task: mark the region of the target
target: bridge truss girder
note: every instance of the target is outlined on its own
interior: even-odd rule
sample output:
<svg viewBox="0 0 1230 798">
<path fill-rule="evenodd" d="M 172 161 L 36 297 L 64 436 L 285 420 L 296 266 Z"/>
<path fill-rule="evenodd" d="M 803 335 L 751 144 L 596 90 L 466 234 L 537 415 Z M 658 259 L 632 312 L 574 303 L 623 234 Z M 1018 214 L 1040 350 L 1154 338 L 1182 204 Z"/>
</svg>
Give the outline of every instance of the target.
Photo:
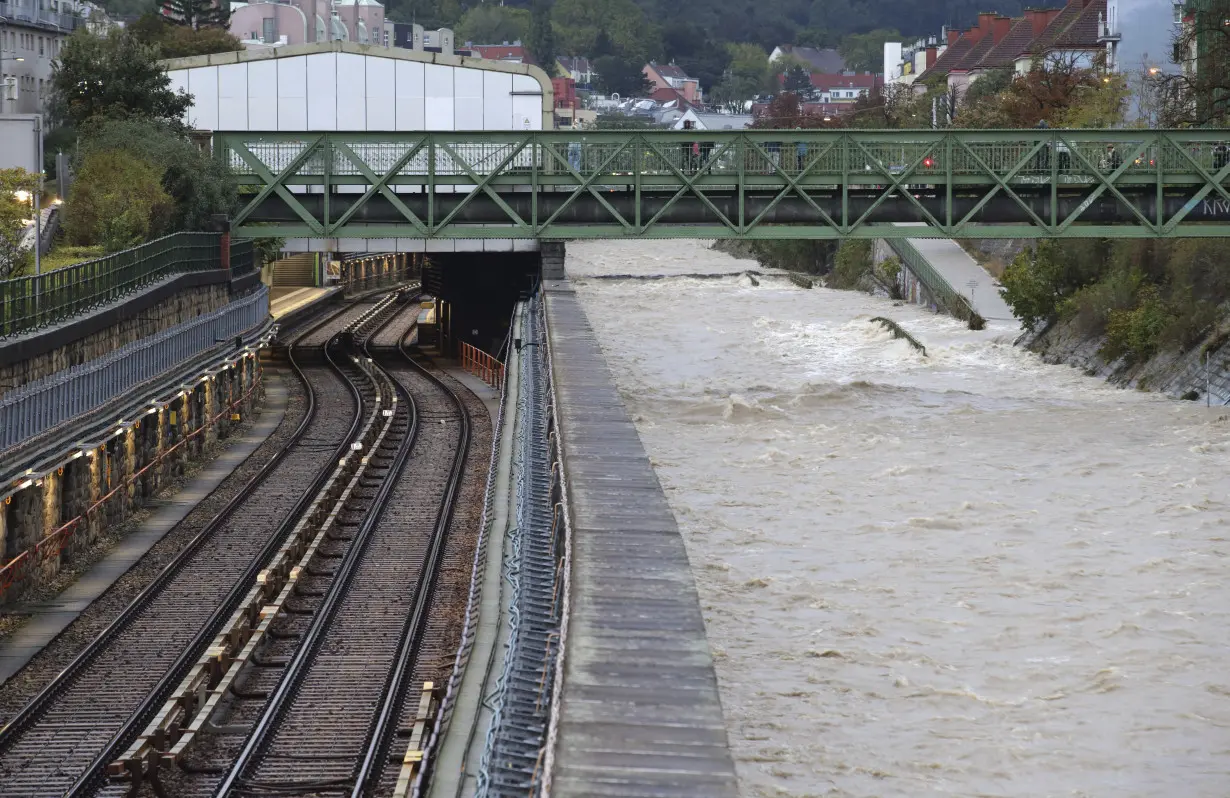
<svg viewBox="0 0 1230 798">
<path fill-rule="evenodd" d="M 216 133 L 214 153 L 236 173 L 244 206 L 233 222 L 240 235 L 331 238 L 581 239 L 586 238 L 741 238 L 745 239 L 930 237 L 1035 238 L 1230 236 L 1230 155 L 1218 131 L 1077 130 L 769 131 L 597 132 Z M 923 224 L 895 228 L 892 222 Z"/>
</svg>

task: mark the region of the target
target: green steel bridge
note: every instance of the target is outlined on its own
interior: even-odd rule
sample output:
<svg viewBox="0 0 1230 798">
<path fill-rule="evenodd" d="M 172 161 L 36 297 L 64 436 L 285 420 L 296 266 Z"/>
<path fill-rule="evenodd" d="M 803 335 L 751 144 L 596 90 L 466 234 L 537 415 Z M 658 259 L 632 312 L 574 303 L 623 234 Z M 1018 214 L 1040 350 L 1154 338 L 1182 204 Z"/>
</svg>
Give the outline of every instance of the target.
<svg viewBox="0 0 1230 798">
<path fill-rule="evenodd" d="M 755 131 L 270 133 L 215 133 L 213 150 L 238 176 L 244 206 L 232 223 L 238 235 L 261 237 L 529 239 L 654 238 L 920 238 L 927 237 L 1034 238 L 1230 236 L 1230 132 L 1178 130 L 950 130 L 946 131 L 760 130 Z"/>
</svg>

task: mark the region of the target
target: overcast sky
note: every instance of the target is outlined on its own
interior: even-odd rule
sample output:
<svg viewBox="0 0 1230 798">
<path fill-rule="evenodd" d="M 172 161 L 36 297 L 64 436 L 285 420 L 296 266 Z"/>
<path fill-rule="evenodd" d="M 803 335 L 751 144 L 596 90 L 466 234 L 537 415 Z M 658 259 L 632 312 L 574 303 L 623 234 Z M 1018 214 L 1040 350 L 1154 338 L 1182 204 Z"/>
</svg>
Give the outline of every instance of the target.
<svg viewBox="0 0 1230 798">
<path fill-rule="evenodd" d="M 1119 52 L 1119 62 L 1122 70 L 1130 70 L 1138 68 L 1143 57 L 1147 54 L 1151 63 L 1164 67 L 1171 65 L 1169 59 L 1173 29 L 1173 6 L 1171 0 L 1119 0 L 1119 19 L 1122 36 Z"/>
</svg>

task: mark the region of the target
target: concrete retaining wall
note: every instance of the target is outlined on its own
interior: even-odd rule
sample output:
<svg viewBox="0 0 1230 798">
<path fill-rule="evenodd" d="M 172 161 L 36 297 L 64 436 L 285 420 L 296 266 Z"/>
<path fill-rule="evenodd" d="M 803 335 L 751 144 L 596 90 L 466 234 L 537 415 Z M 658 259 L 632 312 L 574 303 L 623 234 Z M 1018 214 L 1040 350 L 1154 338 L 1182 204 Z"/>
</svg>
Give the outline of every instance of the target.
<svg viewBox="0 0 1230 798">
<path fill-rule="evenodd" d="M 46 473 L 34 474 L 3 499 L 0 515 L 0 550 L 3 554 L 0 576 L 0 604 L 12 603 L 32 588 L 53 579 L 62 566 L 96 542 L 102 529 L 123 523 L 195 461 L 207 459 L 211 448 L 261 407 L 263 400 L 262 368 L 255 354 L 239 356 L 235 362 L 201 379 L 185 394 L 177 394 L 129 426 L 121 427 L 102 444 L 78 451 L 66 451 L 61 465 Z"/>
</svg>

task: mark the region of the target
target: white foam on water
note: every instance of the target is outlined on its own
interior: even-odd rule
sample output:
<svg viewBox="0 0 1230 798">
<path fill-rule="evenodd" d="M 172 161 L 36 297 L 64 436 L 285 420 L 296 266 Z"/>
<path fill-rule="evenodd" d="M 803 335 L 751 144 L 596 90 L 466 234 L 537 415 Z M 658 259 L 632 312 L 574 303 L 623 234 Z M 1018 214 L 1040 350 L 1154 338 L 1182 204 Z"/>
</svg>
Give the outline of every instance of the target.
<svg viewBox="0 0 1230 798">
<path fill-rule="evenodd" d="M 701 597 L 743 792 L 748 796 L 1175 796 L 1221 798 L 1230 793 L 1230 578 L 1230 423 L 1223 412 L 1113 387 L 1013 347 L 1009 325 L 972 333 L 953 319 L 857 293 L 799 289 L 775 277 L 710 279 L 602 280 L 585 276 L 731 273 L 756 267 L 691 242 L 570 243 L 568 268 L 684 533 Z M 927 347 L 926 358 L 870 318 L 893 318 Z"/>
</svg>

